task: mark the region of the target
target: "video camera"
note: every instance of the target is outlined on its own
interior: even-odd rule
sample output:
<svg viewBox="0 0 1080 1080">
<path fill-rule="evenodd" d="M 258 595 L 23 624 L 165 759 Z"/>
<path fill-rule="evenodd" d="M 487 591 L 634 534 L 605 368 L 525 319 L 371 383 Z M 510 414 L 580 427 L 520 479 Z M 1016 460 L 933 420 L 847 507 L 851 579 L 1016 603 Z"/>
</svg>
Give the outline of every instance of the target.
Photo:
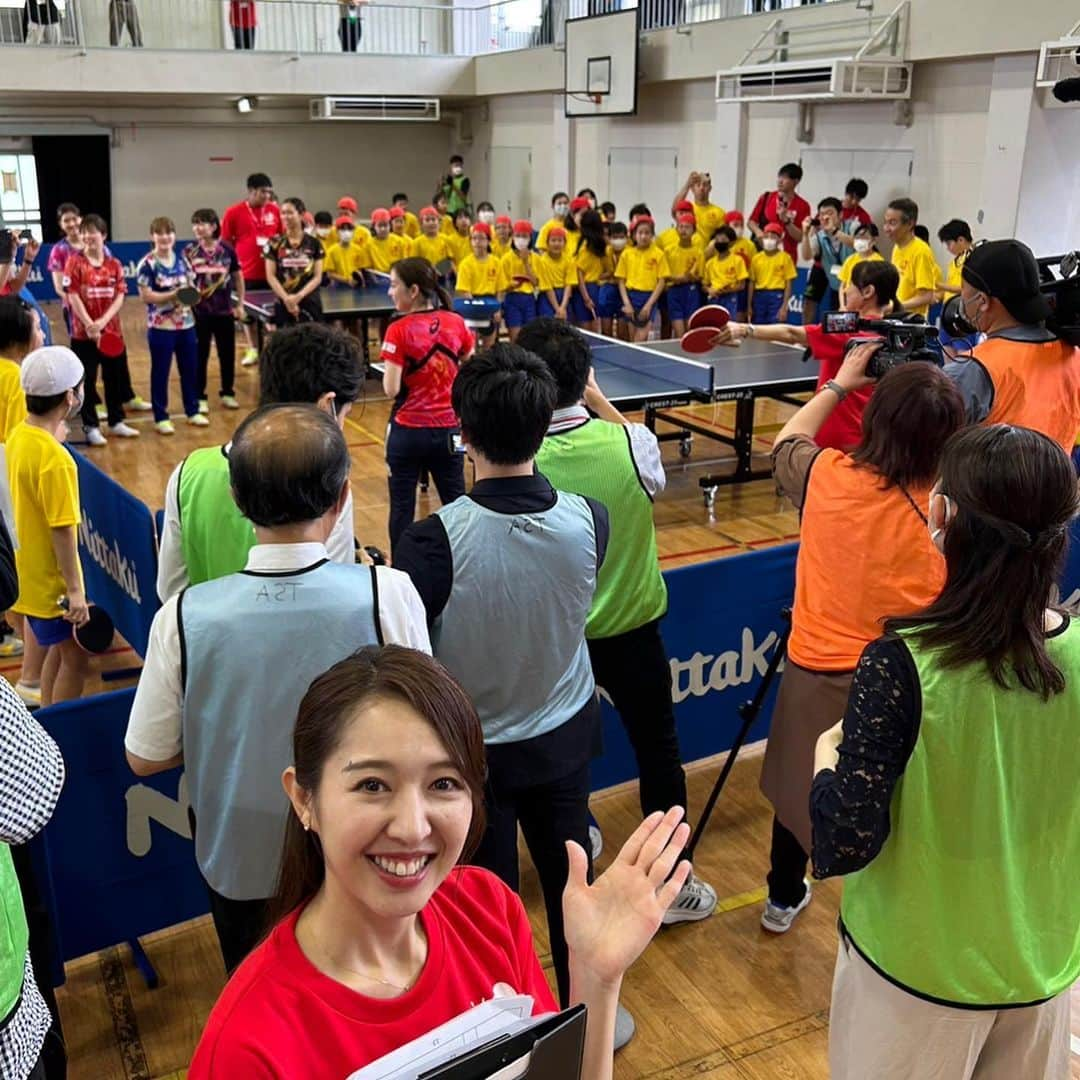
<svg viewBox="0 0 1080 1080">
<path fill-rule="evenodd" d="M 893 368 L 905 363 L 919 361 L 942 366 L 943 360 L 940 351 L 932 346 L 938 341 L 938 330 L 922 321 L 921 316 L 910 316 L 906 319 L 862 319 L 856 312 L 829 312 L 824 315 L 823 330 L 828 333 L 858 334 L 865 331 L 866 336 L 854 337 L 846 344 L 845 353 L 860 345 L 877 342 L 880 346 L 867 364 L 866 373 L 869 378 L 879 379 Z"/>
</svg>

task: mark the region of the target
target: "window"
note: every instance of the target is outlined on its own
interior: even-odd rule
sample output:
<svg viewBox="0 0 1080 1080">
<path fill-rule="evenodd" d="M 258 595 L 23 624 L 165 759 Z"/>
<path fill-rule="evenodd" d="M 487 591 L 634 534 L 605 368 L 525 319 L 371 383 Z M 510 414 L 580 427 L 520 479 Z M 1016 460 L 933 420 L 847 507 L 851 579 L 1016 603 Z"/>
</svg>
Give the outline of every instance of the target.
<svg viewBox="0 0 1080 1080">
<path fill-rule="evenodd" d="M 4 227 L 16 232 L 29 228 L 37 240 L 43 240 L 40 204 L 34 156 L 31 152 L 15 154 L 0 154 L 0 211 Z"/>
</svg>

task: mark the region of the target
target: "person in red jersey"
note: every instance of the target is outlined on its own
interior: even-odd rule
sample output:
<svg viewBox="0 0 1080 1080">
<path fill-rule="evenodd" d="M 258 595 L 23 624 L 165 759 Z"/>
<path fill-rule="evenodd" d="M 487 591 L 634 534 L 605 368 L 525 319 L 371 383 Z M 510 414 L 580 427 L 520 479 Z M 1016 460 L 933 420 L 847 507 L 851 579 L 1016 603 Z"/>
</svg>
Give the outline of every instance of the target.
<svg viewBox="0 0 1080 1080">
<path fill-rule="evenodd" d="M 422 468 L 428 470 L 444 506 L 465 493 L 463 456 L 454 441 L 461 431 L 451 404 L 451 391 L 459 366 L 474 352 L 475 338 L 461 317 L 450 310 L 451 299 L 438 283 L 436 271 L 426 259 L 411 257 L 397 261 L 390 270 L 390 294 L 398 313 L 386 329 L 380 358 L 384 365 L 383 391 L 394 401 L 386 444 L 390 503 L 389 531 L 391 550 L 414 517 L 417 485 Z"/>
<path fill-rule="evenodd" d="M 484 833 L 484 756 L 481 723 L 466 693 L 437 661 L 412 649 L 370 646 L 339 662 L 314 681 L 300 704 L 293 739 L 294 762 L 282 777 L 293 811 L 289 816 L 274 914 L 282 918 L 236 971 L 209 1017 L 189 1071 L 189 1080 L 296 1080 L 300 1077 L 345 1077 L 495 995 L 530 994 L 535 1016 L 558 1008 L 535 953 L 528 918 L 520 899 L 491 872 L 459 864 Z M 650 941 L 691 867 L 678 856 L 690 833 L 677 807 L 665 814 L 653 814 L 635 831 L 607 871 L 588 885 L 588 856 L 578 844 L 567 842 L 571 870 L 563 900 L 571 970 L 571 999 L 588 1007 L 582 1077 L 611 1080 L 616 1002 L 624 973 Z"/>
</svg>

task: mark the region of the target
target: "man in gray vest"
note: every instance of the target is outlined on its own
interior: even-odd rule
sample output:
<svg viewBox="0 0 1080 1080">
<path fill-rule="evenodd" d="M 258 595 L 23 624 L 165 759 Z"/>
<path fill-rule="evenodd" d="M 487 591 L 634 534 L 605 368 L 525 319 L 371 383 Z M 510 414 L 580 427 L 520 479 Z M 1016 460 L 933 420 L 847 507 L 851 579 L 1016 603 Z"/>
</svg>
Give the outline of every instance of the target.
<svg viewBox="0 0 1080 1080">
<path fill-rule="evenodd" d="M 423 606 L 406 574 L 388 568 L 338 564 L 328 559 L 326 544 L 349 491 L 350 455 L 340 428 L 327 413 L 311 405 L 275 405 L 256 410 L 237 429 L 229 456 L 229 472 L 236 505 L 255 528 L 256 542 L 242 571 L 188 588 L 166 602 L 155 617 L 125 740 L 128 762 L 137 775 L 149 775 L 184 764 L 194 820 L 195 857 L 209 888 L 211 911 L 228 973 L 243 959 L 263 933 L 267 901 L 274 893 L 288 806 L 279 778 L 292 759 L 291 740 L 298 704 L 313 678 L 362 646 L 390 642 L 430 652 Z"/>
</svg>

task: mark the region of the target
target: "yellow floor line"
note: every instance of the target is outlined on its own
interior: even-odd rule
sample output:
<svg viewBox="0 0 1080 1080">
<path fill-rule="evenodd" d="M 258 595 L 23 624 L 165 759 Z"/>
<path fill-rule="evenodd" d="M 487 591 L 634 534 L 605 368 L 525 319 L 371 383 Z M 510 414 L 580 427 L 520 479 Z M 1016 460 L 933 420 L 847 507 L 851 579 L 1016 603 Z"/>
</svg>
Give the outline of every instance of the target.
<svg viewBox="0 0 1080 1080">
<path fill-rule="evenodd" d="M 761 887 L 750 891 L 737 894 L 718 900 L 716 911 L 721 912 L 727 912 L 762 902 L 767 896 L 767 887 Z"/>
<path fill-rule="evenodd" d="M 362 433 L 370 438 L 375 440 L 379 445 L 385 445 L 383 438 L 347 417 L 345 421 L 346 424 Z"/>
</svg>

